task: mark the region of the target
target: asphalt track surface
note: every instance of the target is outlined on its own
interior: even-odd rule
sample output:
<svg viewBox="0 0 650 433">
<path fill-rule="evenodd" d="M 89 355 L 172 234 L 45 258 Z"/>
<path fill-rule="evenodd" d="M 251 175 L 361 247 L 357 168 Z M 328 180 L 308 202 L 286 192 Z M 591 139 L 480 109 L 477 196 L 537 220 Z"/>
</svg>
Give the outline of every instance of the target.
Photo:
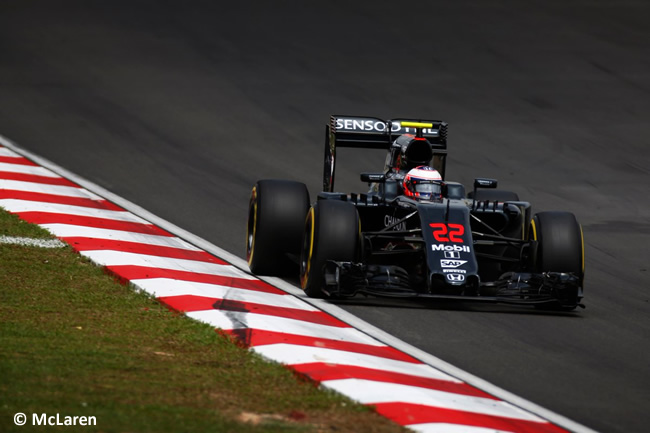
<svg viewBox="0 0 650 433">
<path fill-rule="evenodd" d="M 314 198 L 321 185 L 323 129 L 330 113 L 443 119 L 450 123 L 447 177 L 470 185 L 475 176 L 493 177 L 541 210 L 573 211 L 583 225 L 586 245 L 586 310 L 552 315 L 525 308 L 463 304 L 417 304 L 361 298 L 340 304 L 344 309 L 411 344 L 511 392 L 600 432 L 644 432 L 650 423 L 650 207 L 650 81 L 650 3 L 643 1 L 509 1 L 403 2 L 365 1 L 224 3 L 209 1 L 9 1 L 0 3 L 0 134 L 238 256 L 243 256 L 248 198 L 254 181 L 261 178 L 289 178 L 306 182 Z M 357 172 L 381 169 L 384 153 L 347 150 L 339 155 L 337 190 L 363 191 Z"/>
</svg>

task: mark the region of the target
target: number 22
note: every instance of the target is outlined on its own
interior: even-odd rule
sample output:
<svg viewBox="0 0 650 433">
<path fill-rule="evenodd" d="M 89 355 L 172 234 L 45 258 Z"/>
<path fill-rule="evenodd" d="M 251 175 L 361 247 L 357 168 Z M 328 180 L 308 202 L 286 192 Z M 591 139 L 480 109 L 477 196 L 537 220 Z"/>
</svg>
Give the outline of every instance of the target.
<svg viewBox="0 0 650 433">
<path fill-rule="evenodd" d="M 447 242 L 464 243 L 462 236 L 464 233 L 464 226 L 460 224 L 455 224 L 451 223 L 447 224 L 443 223 L 431 223 L 430 227 L 434 228 L 433 235 L 436 240 L 440 242 Z"/>
</svg>

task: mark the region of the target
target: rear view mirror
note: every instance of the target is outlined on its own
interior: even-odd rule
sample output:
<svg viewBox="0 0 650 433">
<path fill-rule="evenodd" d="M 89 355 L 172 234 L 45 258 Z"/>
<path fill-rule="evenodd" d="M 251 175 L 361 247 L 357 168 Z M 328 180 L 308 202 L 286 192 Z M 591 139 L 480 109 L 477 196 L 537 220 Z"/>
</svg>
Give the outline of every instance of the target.
<svg viewBox="0 0 650 433">
<path fill-rule="evenodd" d="M 385 175 L 382 173 L 361 173 L 360 178 L 361 176 L 361 181 L 371 183 L 383 183 L 385 180 Z"/>
<path fill-rule="evenodd" d="M 476 178 L 474 181 L 474 189 L 481 188 L 487 188 L 492 189 L 497 188 L 498 182 L 496 179 L 482 178 Z"/>
<path fill-rule="evenodd" d="M 498 183 L 496 179 L 482 178 L 475 178 L 473 188 L 473 194 L 472 192 L 473 201 L 472 208 L 474 209 L 476 205 L 476 192 L 478 188 L 482 188 L 491 189 L 497 188 Z"/>
</svg>

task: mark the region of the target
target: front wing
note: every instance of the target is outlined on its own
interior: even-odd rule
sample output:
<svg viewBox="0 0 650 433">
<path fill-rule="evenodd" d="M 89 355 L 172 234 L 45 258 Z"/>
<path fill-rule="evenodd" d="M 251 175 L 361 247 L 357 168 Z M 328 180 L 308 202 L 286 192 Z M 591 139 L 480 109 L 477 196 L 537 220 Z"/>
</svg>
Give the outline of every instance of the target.
<svg viewBox="0 0 650 433">
<path fill-rule="evenodd" d="M 350 297 L 361 294 L 386 297 L 444 299 L 499 303 L 550 306 L 572 309 L 578 306 L 585 307 L 580 303 L 582 296 L 581 277 L 570 273 L 547 272 L 543 273 L 511 272 L 502 275 L 498 280 L 481 284 L 476 292 L 451 295 L 417 291 L 410 287 L 408 274 L 400 266 L 366 265 L 359 263 L 328 261 L 325 266 L 325 285 L 324 290 L 328 295 L 336 297 Z"/>
</svg>

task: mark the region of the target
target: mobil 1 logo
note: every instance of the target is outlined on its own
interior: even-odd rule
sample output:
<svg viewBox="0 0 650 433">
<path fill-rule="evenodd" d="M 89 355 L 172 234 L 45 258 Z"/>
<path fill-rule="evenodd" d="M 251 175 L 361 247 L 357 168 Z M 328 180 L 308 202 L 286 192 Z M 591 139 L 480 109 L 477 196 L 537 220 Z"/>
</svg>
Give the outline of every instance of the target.
<svg viewBox="0 0 650 433">
<path fill-rule="evenodd" d="M 433 252 L 444 252 L 446 258 L 459 258 L 461 253 L 470 253 L 470 249 L 469 246 L 463 245 L 456 245 L 436 244 L 432 244 L 431 247 Z"/>
</svg>

